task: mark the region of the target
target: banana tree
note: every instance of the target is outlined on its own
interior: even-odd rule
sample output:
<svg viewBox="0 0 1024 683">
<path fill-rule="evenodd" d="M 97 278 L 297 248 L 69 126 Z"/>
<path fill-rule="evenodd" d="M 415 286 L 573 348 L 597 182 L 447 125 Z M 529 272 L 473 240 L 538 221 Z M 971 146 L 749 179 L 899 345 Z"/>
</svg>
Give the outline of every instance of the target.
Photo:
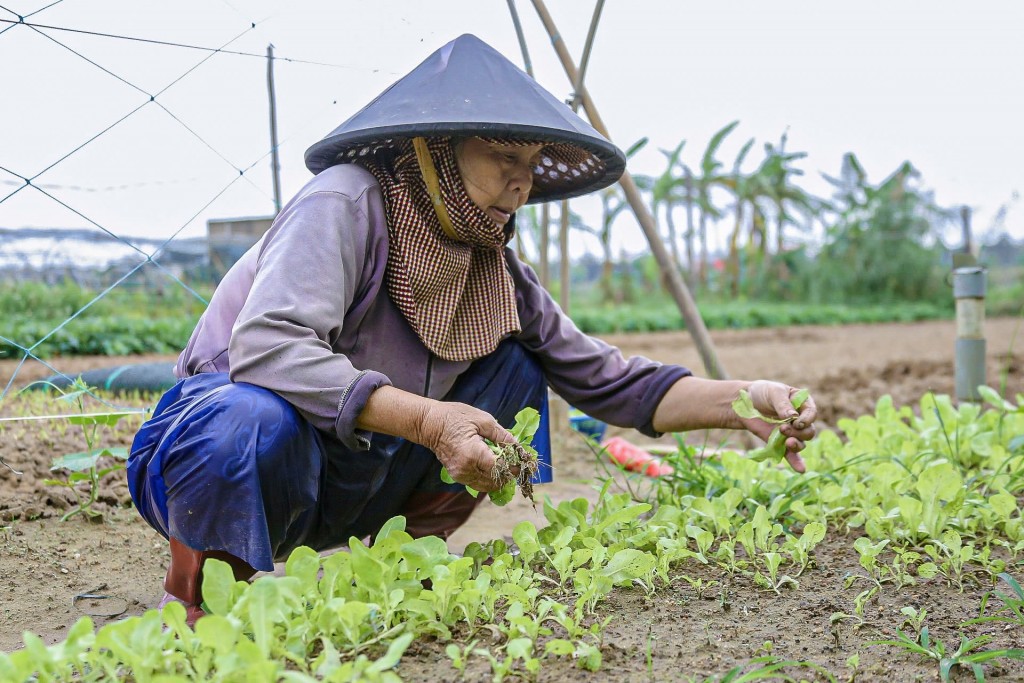
<svg viewBox="0 0 1024 683">
<path fill-rule="evenodd" d="M 803 175 L 803 171 L 794 167 L 792 163 L 808 156 L 803 152 L 786 152 L 787 136 L 784 132 L 777 147 L 770 143 L 765 144 L 765 158 L 756 174 L 760 176 L 764 192 L 764 199 L 770 204 L 775 220 L 775 250 L 777 254 L 782 254 L 785 248 L 785 234 L 787 226 L 793 226 L 804 231 L 809 230 L 811 220 L 818 216 L 827 203 L 808 193 L 793 182 L 794 177 Z M 795 213 L 801 214 L 804 220 L 801 222 L 796 219 Z"/>
<path fill-rule="evenodd" d="M 698 230 L 700 245 L 700 254 L 698 270 L 698 276 L 702 285 L 707 285 L 708 269 L 708 219 L 718 220 L 723 217 L 723 213 L 714 203 L 712 194 L 715 189 L 725 187 L 728 175 L 721 172 L 723 165 L 716 157 L 723 140 L 736 128 L 740 121 L 733 121 L 714 134 L 702 156 L 699 175 L 694 177 L 692 195 L 695 199 L 699 209 Z"/>
<path fill-rule="evenodd" d="M 742 166 L 754 143 L 753 137 L 743 145 L 734 161 L 731 173 L 723 179 L 722 185 L 733 194 L 734 225 L 728 241 L 727 273 L 729 277 L 731 293 L 735 296 L 739 291 L 741 277 L 739 247 L 740 237 L 747 222 L 746 210 L 750 209 L 751 240 L 759 232 L 763 234 L 764 219 L 757 200 L 763 195 L 762 179 L 755 174 L 743 175 Z"/>
<path fill-rule="evenodd" d="M 920 188 L 920 172 L 906 161 L 878 185 L 868 182 L 866 172 L 853 153 L 844 156 L 839 178 L 822 175 L 836 189 L 831 203 L 832 222 L 826 225 L 825 242 L 818 259 L 821 272 L 820 288 L 846 300 L 884 300 L 890 298 L 913 300 L 936 296 L 941 287 L 941 276 L 937 274 L 938 259 L 934 239 L 943 225 L 955 218 L 956 211 L 938 206 L 932 193 Z"/>
<path fill-rule="evenodd" d="M 596 233 L 602 248 L 602 266 L 600 282 L 601 291 L 606 301 L 619 300 L 615 293 L 613 280 L 614 272 L 614 260 L 611 241 L 613 224 L 618 217 L 629 205 L 619 184 L 614 184 L 601 191 L 600 196 L 602 208 L 601 226 Z M 643 148 L 648 142 L 648 138 L 644 137 L 635 142 L 626 151 L 627 159 L 631 158 Z M 649 190 L 650 186 L 645 178 L 638 176 L 633 176 L 642 190 Z"/>
<path fill-rule="evenodd" d="M 665 170 L 658 176 L 653 179 L 651 190 L 651 201 L 652 213 L 657 224 L 660 209 L 664 209 L 667 233 L 667 240 L 676 269 L 680 268 L 682 264 L 678 248 L 677 230 L 674 221 L 674 209 L 683 199 L 681 188 L 684 179 L 677 174 L 680 155 L 687 141 L 683 140 L 672 151 L 661 149 L 661 153 L 666 157 L 667 163 Z"/>
</svg>

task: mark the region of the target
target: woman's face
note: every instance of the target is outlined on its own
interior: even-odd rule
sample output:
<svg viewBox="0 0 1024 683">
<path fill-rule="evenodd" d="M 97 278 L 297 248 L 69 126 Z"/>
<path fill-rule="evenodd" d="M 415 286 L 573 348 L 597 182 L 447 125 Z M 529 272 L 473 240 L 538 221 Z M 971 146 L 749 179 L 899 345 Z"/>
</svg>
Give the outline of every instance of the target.
<svg viewBox="0 0 1024 683">
<path fill-rule="evenodd" d="M 538 162 L 542 144 L 530 145 L 506 145 L 484 141 L 479 138 L 467 138 L 455 146 L 456 162 L 469 198 L 490 218 L 501 228 L 505 225 L 512 214 L 526 203 L 532 186 L 534 168 Z"/>
</svg>

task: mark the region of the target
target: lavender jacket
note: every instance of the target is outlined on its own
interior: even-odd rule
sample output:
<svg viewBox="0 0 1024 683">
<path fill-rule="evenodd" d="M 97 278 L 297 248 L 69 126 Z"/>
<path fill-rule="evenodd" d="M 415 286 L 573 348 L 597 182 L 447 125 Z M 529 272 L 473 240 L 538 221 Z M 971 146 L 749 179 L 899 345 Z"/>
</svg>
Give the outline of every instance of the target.
<svg viewBox="0 0 1024 683">
<path fill-rule="evenodd" d="M 380 187 L 370 172 L 349 163 L 330 167 L 316 176 L 285 206 L 266 235 L 232 267 L 221 282 L 174 369 L 179 378 L 206 372 L 229 372 L 231 380 L 266 387 L 286 399 L 317 428 L 335 434 L 349 449 L 368 449 L 370 434 L 354 425 L 371 392 L 386 384 L 429 398 L 442 398 L 470 363 L 445 361 L 433 355 L 421 342 L 388 295 L 384 272 L 388 253 L 387 224 Z M 676 380 L 691 373 L 681 366 L 663 365 L 639 356 L 626 360 L 618 349 L 582 333 L 542 288 L 534 272 L 506 248 L 506 260 L 515 285 L 521 331 L 515 338 L 538 357 L 550 386 L 570 404 L 603 421 L 654 435 L 651 418 L 663 395 Z"/>
</svg>

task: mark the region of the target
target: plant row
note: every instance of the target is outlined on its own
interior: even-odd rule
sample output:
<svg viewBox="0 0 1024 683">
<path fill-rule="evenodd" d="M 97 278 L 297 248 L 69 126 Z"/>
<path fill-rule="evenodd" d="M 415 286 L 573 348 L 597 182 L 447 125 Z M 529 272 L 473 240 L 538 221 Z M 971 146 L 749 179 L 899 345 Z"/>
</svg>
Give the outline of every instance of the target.
<svg viewBox="0 0 1024 683">
<path fill-rule="evenodd" d="M 705 324 L 710 329 L 741 329 L 805 324 L 836 325 L 860 323 L 903 322 L 949 318 L 952 314 L 952 305 L 947 307 L 926 303 L 905 303 L 885 305 L 851 306 L 835 304 L 810 305 L 752 302 L 748 303 L 726 303 L 702 305 L 700 311 Z M 678 308 L 668 301 L 659 306 L 645 305 L 605 307 L 578 306 L 571 309 L 571 316 L 580 329 L 590 334 L 684 330 L 685 325 Z"/>
<path fill-rule="evenodd" d="M 117 315 L 100 314 L 91 310 L 64 325 L 66 318 L 46 318 L 36 314 L 20 313 L 6 316 L 0 338 L 0 358 L 21 358 L 29 347 L 35 357 L 90 355 L 174 354 L 184 347 L 201 312 L 138 309 L 125 309 Z M 951 317 L 951 310 L 931 304 L 908 304 L 856 307 L 837 305 L 808 305 L 736 303 L 705 306 L 701 315 L 710 329 L 766 327 L 807 324 L 837 325 L 855 323 L 904 322 Z M 685 325 L 678 310 L 672 303 L 659 306 L 621 306 L 614 308 L 581 307 L 572 311 L 572 318 L 583 331 L 592 334 L 682 330 Z"/>
<path fill-rule="evenodd" d="M 91 355 L 176 354 L 185 346 L 199 315 L 192 316 L 179 314 L 161 317 L 138 315 L 94 316 L 78 318 L 61 327 L 65 320 L 48 320 L 25 316 L 13 316 L 5 320 L 0 340 L 0 359 L 20 359 L 26 355 L 25 349 L 31 349 L 31 354 L 40 358 L 58 356 Z"/>
<path fill-rule="evenodd" d="M 204 584 L 208 616 L 189 629 L 177 604 L 95 629 L 88 617 L 75 624 L 65 641 L 47 648 L 38 637 L 26 632 L 24 649 L 0 657 L 2 680 L 95 681 L 273 680 L 278 681 L 397 681 L 404 651 L 418 638 L 441 642 L 455 671 L 486 670 L 493 681 L 513 676 L 532 678 L 555 659 L 592 671 L 601 668 L 604 627 L 600 606 L 614 588 L 630 588 L 652 594 L 687 577 L 688 568 L 714 567 L 724 576 L 741 574 L 770 595 L 799 586 L 802 575 L 815 567 L 814 549 L 830 532 L 852 535 L 862 571 L 848 577 L 852 608 L 831 615 L 835 625 L 860 619 L 870 594 L 933 581 L 962 591 L 967 585 L 990 589 L 974 622 L 1003 621 L 1009 628 L 1024 629 L 1024 593 L 1013 576 L 1024 566 L 1024 521 L 1018 500 L 1024 490 L 1024 396 L 1012 403 L 985 389 L 987 404 L 954 406 L 948 397 L 926 395 L 914 410 L 881 398 L 875 414 L 838 423 L 845 437 L 825 432 L 803 452 L 810 473 L 803 475 L 729 451 L 698 464 L 704 454 L 681 438 L 673 474 L 626 493 L 611 494 L 609 477 L 594 504 L 582 499 L 544 504 L 545 528 L 524 521 L 514 528 L 512 548 L 502 541 L 469 545 L 463 558 L 450 554 L 442 539 L 409 537 L 401 517 L 390 521 L 369 546 L 352 538 L 348 551 L 324 557 L 302 547 L 286 563 L 286 577 L 236 583 L 227 565 L 209 562 Z M 980 674 L 983 663 L 1024 657 L 1024 649 L 984 649 L 989 637 L 964 637 L 957 649 L 929 636 L 923 613 L 908 607 L 897 639 L 883 642 L 935 660 L 943 681 L 959 666 Z M 781 662 L 753 660 L 765 670 Z M 743 680 L 733 671 L 720 680 Z M 994 590 L 1000 580 L 1011 592 Z M 901 630 L 910 623 L 914 637 Z"/>
</svg>

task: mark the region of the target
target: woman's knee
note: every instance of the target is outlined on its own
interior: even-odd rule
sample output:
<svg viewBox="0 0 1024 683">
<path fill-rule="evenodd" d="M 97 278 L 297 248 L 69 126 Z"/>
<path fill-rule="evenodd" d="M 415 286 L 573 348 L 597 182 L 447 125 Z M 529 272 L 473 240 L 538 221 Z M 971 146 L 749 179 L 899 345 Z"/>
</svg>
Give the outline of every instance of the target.
<svg viewBox="0 0 1024 683">
<path fill-rule="evenodd" d="M 196 466 L 205 463 L 210 466 L 206 474 L 231 479 L 241 475 L 255 465 L 261 473 L 268 474 L 287 464 L 295 468 L 313 464 L 315 453 L 313 429 L 286 400 L 269 390 L 249 384 L 239 383 L 221 386 L 199 401 L 179 420 L 182 431 L 175 440 L 188 453 L 179 453 Z"/>
</svg>

